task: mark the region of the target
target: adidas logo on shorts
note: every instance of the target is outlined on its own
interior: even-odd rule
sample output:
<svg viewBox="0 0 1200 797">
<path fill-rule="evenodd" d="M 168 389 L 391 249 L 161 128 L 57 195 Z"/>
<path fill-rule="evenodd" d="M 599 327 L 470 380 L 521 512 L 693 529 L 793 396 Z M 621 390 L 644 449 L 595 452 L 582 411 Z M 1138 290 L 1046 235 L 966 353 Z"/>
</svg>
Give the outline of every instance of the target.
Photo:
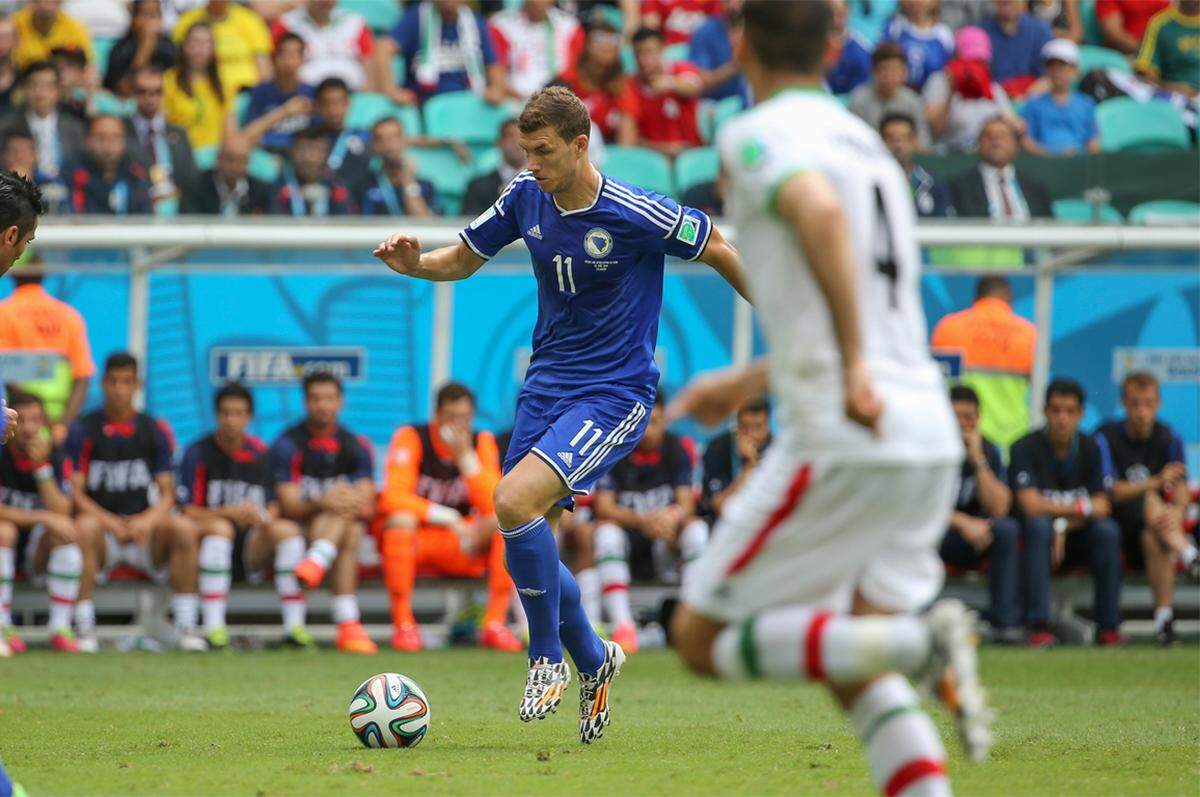
<svg viewBox="0 0 1200 797">
<path fill-rule="evenodd" d="M 536 224 L 527 231 L 526 236 L 540 240 L 543 238 L 540 228 L 540 224 Z"/>
<path fill-rule="evenodd" d="M 560 460 L 569 468 L 573 466 L 573 452 L 559 452 L 557 455 Z"/>
</svg>

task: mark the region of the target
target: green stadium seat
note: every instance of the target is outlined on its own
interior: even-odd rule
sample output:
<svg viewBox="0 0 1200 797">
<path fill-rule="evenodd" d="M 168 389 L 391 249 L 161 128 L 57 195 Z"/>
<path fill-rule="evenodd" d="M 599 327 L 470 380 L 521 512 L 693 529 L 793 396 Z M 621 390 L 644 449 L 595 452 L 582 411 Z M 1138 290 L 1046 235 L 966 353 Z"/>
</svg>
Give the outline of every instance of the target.
<svg viewBox="0 0 1200 797">
<path fill-rule="evenodd" d="M 666 47 L 663 52 L 663 58 L 665 63 L 670 64 L 682 61 L 687 61 L 689 56 L 690 44 L 686 42 Z"/>
<path fill-rule="evenodd" d="M 1103 151 L 1155 151 L 1177 149 L 1188 149 L 1190 145 L 1187 128 L 1178 109 L 1166 101 L 1155 99 L 1143 103 L 1126 96 L 1105 101 L 1097 107 L 1097 120 Z"/>
<path fill-rule="evenodd" d="M 411 136 L 417 136 L 423 133 L 424 127 L 420 110 L 414 106 L 406 106 L 392 105 L 392 112 L 401 122 L 404 126 L 406 133 Z"/>
<path fill-rule="evenodd" d="M 727 120 L 743 110 L 742 97 L 735 96 L 726 98 L 713 104 L 708 114 L 702 113 L 700 119 L 698 120 L 702 139 L 708 143 L 713 143 L 720 128 Z"/>
<path fill-rule="evenodd" d="M 1079 75 L 1081 76 L 1095 69 L 1112 68 L 1129 73 L 1133 71 L 1128 59 L 1120 53 L 1106 47 L 1084 44 L 1079 47 L 1080 56 Z"/>
<path fill-rule="evenodd" d="M 214 168 L 218 151 L 218 146 L 210 146 L 208 147 L 201 147 L 193 149 L 194 160 L 199 170 L 203 171 Z"/>
<path fill-rule="evenodd" d="M 1159 200 L 1142 203 L 1131 209 L 1129 216 L 1130 222 L 1135 224 L 1152 225 L 1184 225 L 1193 226 L 1200 225 L 1200 203 L 1174 200 Z"/>
<path fill-rule="evenodd" d="M 673 185 L 670 162 L 667 158 L 654 150 L 638 147 L 609 146 L 607 150 L 604 166 L 605 173 L 643 188 L 669 196 L 673 194 Z"/>
<path fill-rule="evenodd" d="M 370 92 L 357 92 L 352 95 L 350 105 L 345 123 L 346 129 L 359 130 L 368 130 L 378 119 L 393 113 L 394 105 L 390 98 L 383 94 Z"/>
<path fill-rule="evenodd" d="M 373 31 L 380 33 L 390 31 L 400 18 L 399 0 L 339 0 L 338 7 L 361 15 Z"/>
<path fill-rule="evenodd" d="M 1084 31 L 1084 43 L 1091 45 L 1103 45 L 1103 37 L 1096 14 L 1096 0 L 1080 0 L 1080 12 L 1081 20 Z"/>
<path fill-rule="evenodd" d="M 1108 204 L 1100 204 L 1098 208 L 1086 200 L 1077 198 L 1055 200 L 1052 204 L 1054 218 L 1061 221 L 1083 223 L 1099 222 L 1104 223 L 1121 223 L 1124 219 L 1119 210 Z"/>
<path fill-rule="evenodd" d="M 683 152 L 677 157 L 675 164 L 675 187 L 681 197 L 692 186 L 702 183 L 715 181 L 720 170 L 719 155 L 714 147 L 700 147 L 690 149 Z"/>
<path fill-rule="evenodd" d="M 440 94 L 428 100 L 424 107 L 425 130 L 428 135 L 443 138 L 455 138 L 470 144 L 493 145 L 500 127 L 504 121 L 514 115 L 511 110 L 503 106 L 491 106 L 472 92 L 462 91 Z"/>
<path fill-rule="evenodd" d="M 250 91 L 243 91 L 238 93 L 235 99 L 235 114 L 239 126 L 244 126 L 247 121 L 247 116 L 250 100 Z"/>
<path fill-rule="evenodd" d="M 93 46 L 95 54 L 94 61 L 95 66 L 102 80 L 106 72 L 110 53 L 117 40 L 116 38 L 97 37 L 93 39 Z"/>
<path fill-rule="evenodd" d="M 415 163 L 418 176 L 427 180 L 434 185 L 448 209 L 460 207 L 465 188 L 472 174 L 472 165 L 462 163 L 450 146 L 440 147 L 408 147 L 407 152 Z"/>
<path fill-rule="evenodd" d="M 499 168 L 502 158 L 500 151 L 495 146 L 487 149 L 481 150 L 475 153 L 475 157 L 471 173 L 473 177 L 485 174 Z"/>
<path fill-rule="evenodd" d="M 120 98 L 106 91 L 99 91 L 94 96 L 96 112 L 102 114 L 110 114 L 122 117 L 132 116 L 134 109 L 134 101 Z"/>
<path fill-rule="evenodd" d="M 248 167 L 248 173 L 253 177 L 269 184 L 273 183 L 278 177 L 282 166 L 280 157 L 264 149 L 256 148 L 250 152 Z"/>
</svg>

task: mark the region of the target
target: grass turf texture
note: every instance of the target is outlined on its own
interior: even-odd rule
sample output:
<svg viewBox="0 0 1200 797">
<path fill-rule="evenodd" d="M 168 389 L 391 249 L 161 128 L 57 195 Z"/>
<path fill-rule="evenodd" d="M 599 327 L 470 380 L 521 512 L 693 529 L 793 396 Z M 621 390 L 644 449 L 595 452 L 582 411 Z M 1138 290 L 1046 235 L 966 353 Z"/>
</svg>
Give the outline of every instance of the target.
<svg viewBox="0 0 1200 797">
<path fill-rule="evenodd" d="M 614 723 L 600 742 L 585 749 L 577 741 L 577 694 L 574 682 L 555 717 L 526 725 L 517 722 L 516 707 L 525 672 L 522 657 L 456 649 L 409 656 L 386 654 L 373 658 L 269 652 L 225 655 L 141 654 L 68 657 L 37 652 L 0 662 L 0 750 L 11 774 L 33 794 L 328 794 L 393 793 L 722 794 L 871 793 L 858 743 L 824 691 L 801 683 L 723 684 L 692 679 L 667 651 L 633 656 L 613 689 Z M 964 762 L 942 713 L 934 713 L 950 748 L 950 773 L 960 794 L 1196 794 L 1200 776 L 1200 685 L 1196 647 L 1170 650 L 984 650 L 984 675 L 1001 717 L 994 760 L 977 768 Z M 411 750 L 366 750 L 349 731 L 347 707 L 354 688 L 369 675 L 387 670 L 403 672 L 421 684 L 431 701 L 432 729 L 419 747 Z"/>
</svg>

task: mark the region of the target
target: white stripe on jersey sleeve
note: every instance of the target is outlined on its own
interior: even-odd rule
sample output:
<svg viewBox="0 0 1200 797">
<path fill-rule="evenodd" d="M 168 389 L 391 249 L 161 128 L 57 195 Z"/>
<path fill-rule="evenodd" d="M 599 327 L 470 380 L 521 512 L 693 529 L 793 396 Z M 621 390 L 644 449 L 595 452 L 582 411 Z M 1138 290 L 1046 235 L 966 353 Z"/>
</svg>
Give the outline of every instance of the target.
<svg viewBox="0 0 1200 797">
<path fill-rule="evenodd" d="M 667 231 L 668 236 L 672 228 L 671 226 L 661 222 L 647 211 L 641 207 L 629 201 L 614 194 L 605 191 L 601 194 L 606 198 L 642 216 L 656 226 Z"/>
<path fill-rule="evenodd" d="M 527 182 L 535 179 L 530 171 L 522 171 L 515 176 L 505 188 L 494 203 L 494 207 L 501 216 L 506 215 L 503 205 L 503 201 L 512 191 L 518 183 Z"/>
<path fill-rule="evenodd" d="M 673 213 L 671 209 L 660 203 L 654 201 L 644 195 L 637 194 L 625 187 L 615 183 L 608 183 L 608 185 L 614 193 L 618 194 L 638 204 L 642 205 L 659 217 L 661 221 L 668 223 L 672 223 Z"/>
</svg>

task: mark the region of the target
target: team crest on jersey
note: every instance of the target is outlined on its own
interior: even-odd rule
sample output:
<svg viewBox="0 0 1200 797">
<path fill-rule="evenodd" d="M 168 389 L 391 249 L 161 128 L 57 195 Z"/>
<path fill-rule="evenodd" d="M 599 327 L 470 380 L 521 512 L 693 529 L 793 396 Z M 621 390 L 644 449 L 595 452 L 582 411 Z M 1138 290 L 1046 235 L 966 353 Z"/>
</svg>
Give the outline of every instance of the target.
<svg viewBox="0 0 1200 797">
<path fill-rule="evenodd" d="M 494 204 L 477 217 L 470 223 L 469 228 L 473 230 L 476 229 L 494 216 L 496 212 Z"/>
<path fill-rule="evenodd" d="M 765 159 L 766 151 L 765 145 L 760 141 L 756 139 L 749 139 L 742 144 L 740 151 L 740 157 L 745 168 L 749 170 L 756 170 L 761 167 Z"/>
<path fill-rule="evenodd" d="M 602 258 L 606 256 L 611 252 L 613 245 L 613 239 L 610 233 L 602 228 L 593 228 L 586 233 L 584 240 L 584 247 L 588 254 L 595 258 Z"/>
</svg>

